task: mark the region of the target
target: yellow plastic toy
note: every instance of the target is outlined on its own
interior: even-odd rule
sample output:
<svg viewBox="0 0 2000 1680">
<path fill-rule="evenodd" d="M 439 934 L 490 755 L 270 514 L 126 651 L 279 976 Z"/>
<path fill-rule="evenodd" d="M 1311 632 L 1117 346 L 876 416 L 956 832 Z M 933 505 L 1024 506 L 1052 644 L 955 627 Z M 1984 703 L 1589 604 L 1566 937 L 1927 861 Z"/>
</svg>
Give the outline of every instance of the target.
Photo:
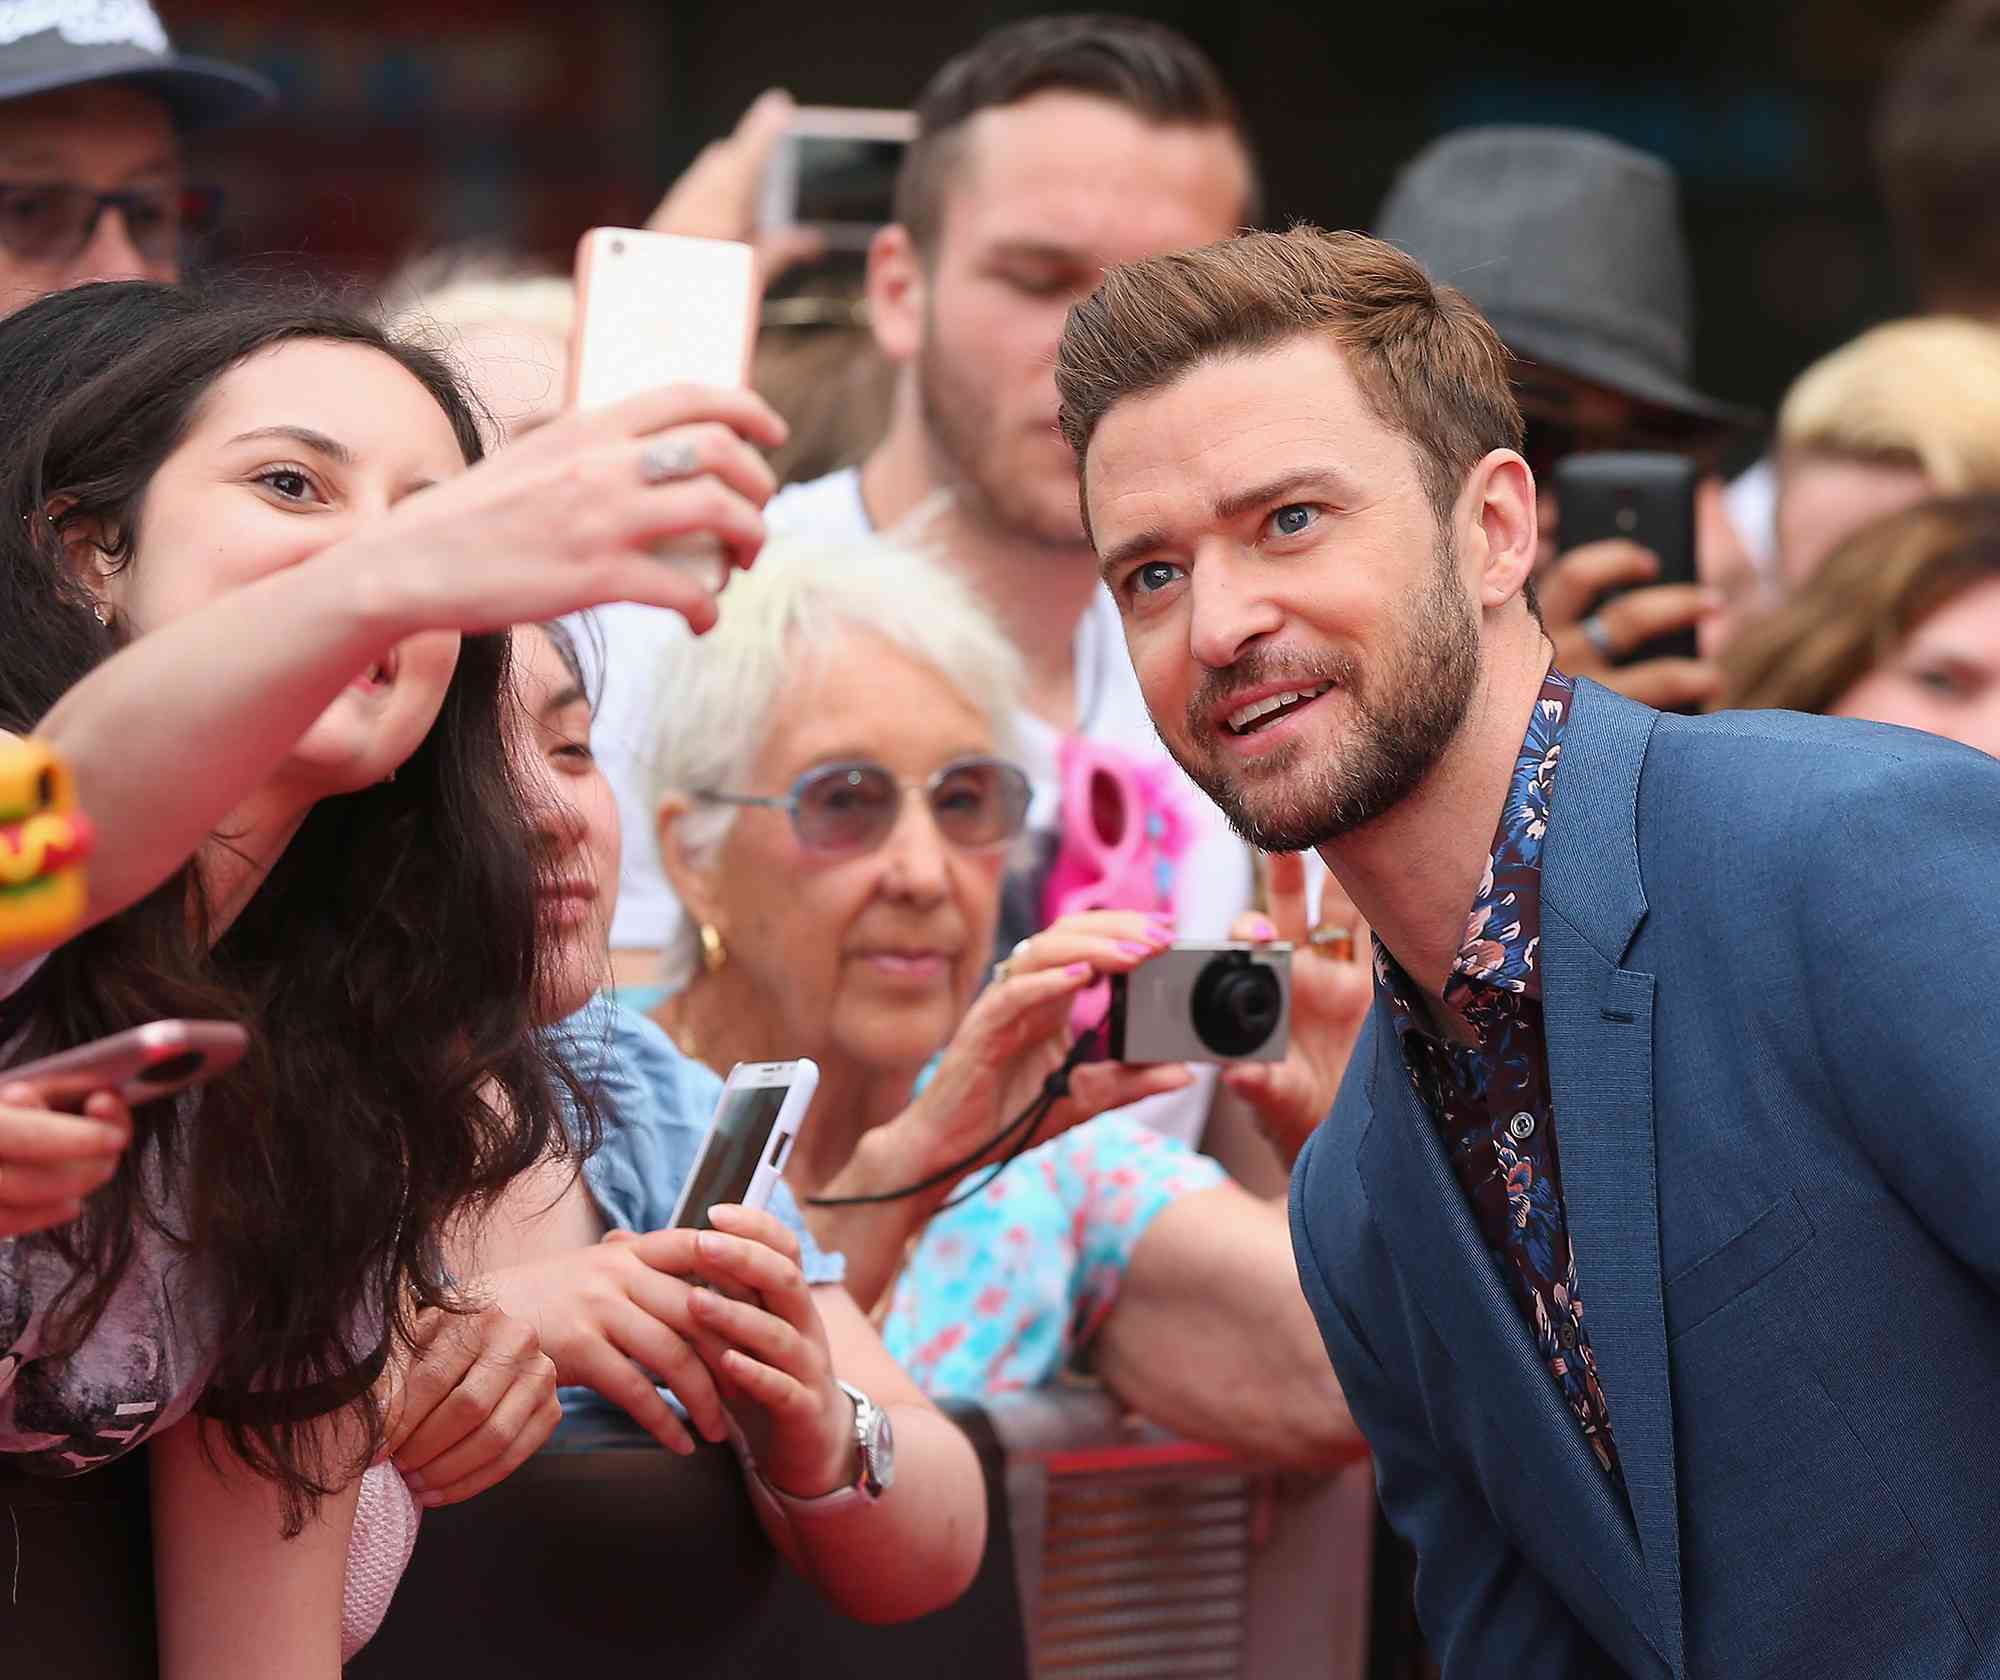
<svg viewBox="0 0 2000 1680">
<path fill-rule="evenodd" d="M 88 904 L 84 861 L 92 848 L 93 834 L 87 817 L 77 809 L 73 781 L 67 768 L 49 748 L 38 741 L 0 735 L 0 960 L 25 947 L 43 947 L 58 941 L 81 923 Z"/>
</svg>

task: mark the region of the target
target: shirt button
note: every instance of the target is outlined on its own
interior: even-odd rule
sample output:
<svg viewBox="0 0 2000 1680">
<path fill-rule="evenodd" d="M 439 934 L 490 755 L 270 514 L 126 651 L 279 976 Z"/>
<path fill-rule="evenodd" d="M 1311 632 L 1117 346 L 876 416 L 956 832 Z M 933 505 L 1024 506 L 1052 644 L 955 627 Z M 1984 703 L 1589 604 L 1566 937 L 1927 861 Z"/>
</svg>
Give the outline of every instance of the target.
<svg viewBox="0 0 2000 1680">
<path fill-rule="evenodd" d="M 1525 1141 L 1533 1134 L 1536 1122 L 1533 1115 L 1525 1111 L 1515 1113 L 1508 1123 L 1508 1128 L 1515 1141 Z"/>
</svg>

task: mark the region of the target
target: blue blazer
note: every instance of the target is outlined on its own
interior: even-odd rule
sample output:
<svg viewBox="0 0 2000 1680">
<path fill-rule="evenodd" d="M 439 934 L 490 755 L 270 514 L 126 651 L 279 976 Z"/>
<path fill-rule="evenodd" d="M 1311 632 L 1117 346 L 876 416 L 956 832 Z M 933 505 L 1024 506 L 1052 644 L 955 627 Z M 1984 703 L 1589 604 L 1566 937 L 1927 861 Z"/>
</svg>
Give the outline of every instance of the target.
<svg viewBox="0 0 2000 1680">
<path fill-rule="evenodd" d="M 1353 1412 L 1372 1444 L 1386 1514 L 1418 1552 L 1418 1612 L 1447 1676 L 1784 1676 L 1807 1680 L 1933 1680 L 2000 1672 L 2000 897 L 2000 761 L 1910 731 L 1773 712 L 1667 717 L 1583 681 L 1565 734 L 1544 858 L 1541 965 L 1557 1142 L 1582 1297 L 1630 1497 L 1629 1508 L 1596 1463 L 1538 1358 L 1407 1074 L 1379 998 L 1331 1115 L 1309 1142 L 1293 1178 L 1290 1216 L 1302 1282 Z"/>
</svg>

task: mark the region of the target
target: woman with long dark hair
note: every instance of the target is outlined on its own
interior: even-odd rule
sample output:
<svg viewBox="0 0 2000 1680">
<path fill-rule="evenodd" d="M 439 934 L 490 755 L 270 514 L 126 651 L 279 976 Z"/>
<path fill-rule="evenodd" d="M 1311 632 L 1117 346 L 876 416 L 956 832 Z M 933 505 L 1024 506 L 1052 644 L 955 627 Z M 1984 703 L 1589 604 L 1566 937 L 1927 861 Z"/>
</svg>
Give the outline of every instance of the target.
<svg viewBox="0 0 2000 1680">
<path fill-rule="evenodd" d="M 774 443 L 781 428 L 754 397 L 683 389 L 567 420 L 484 466 L 473 415 L 442 365 L 344 310 L 267 293 L 126 283 L 52 296 L 0 324 L 0 728 L 35 733 L 66 756 L 102 836 L 91 878 L 92 927 L 1 982 L 0 1043 L 10 1063 L 164 1016 L 231 1017 L 251 1028 L 254 1050 L 240 1069 L 191 1098 L 142 1110 L 128 1157 L 73 1225 L 0 1245 L 0 1449 L 27 1470 L 72 1475 L 150 1441 L 163 1673 L 331 1674 L 340 1659 L 340 1574 L 360 1471 L 387 1441 L 379 1380 L 386 1361 L 431 1351 L 437 1318 L 464 1309 L 449 1262 L 455 1223 L 565 1143 L 557 1091 L 571 1080 L 534 1034 L 538 891 L 531 834 L 505 742 L 506 625 L 621 597 L 673 605 L 705 629 L 713 602 L 646 555 L 663 538 L 711 530 L 742 560 L 755 553 L 768 475 L 739 435 Z M 491 1395 L 489 1431 L 539 1441 L 550 1406 L 545 1360 Z M 469 1468 L 449 1452 L 421 1472 L 431 1499 Z"/>
</svg>

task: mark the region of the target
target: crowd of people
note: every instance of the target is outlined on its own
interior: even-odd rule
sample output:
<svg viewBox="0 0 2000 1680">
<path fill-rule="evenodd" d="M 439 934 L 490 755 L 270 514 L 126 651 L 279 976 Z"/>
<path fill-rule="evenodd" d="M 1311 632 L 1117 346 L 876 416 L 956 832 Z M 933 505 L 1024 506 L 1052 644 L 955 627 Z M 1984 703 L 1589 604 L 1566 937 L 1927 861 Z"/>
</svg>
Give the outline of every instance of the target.
<svg viewBox="0 0 2000 1680">
<path fill-rule="evenodd" d="M 2000 145 L 2000 6 L 1961 0 L 1917 43 L 1883 97 L 1876 149 L 1923 303 L 1801 371 L 1769 423 L 1693 384 L 1694 298 L 1673 170 L 1617 140 L 1557 127 L 1460 129 L 1407 163 L 1369 232 L 1267 231 L 1251 125 L 1219 71 L 1175 30 L 1123 16 L 1039 16 L 986 33 L 932 75 L 859 293 L 813 282 L 772 297 L 747 387 L 670 386 L 585 414 L 564 404 L 577 301 L 570 279 L 502 249 L 425 253 L 366 295 L 182 269 L 218 203 L 186 175 L 185 137 L 272 103 L 256 75 L 176 54 L 145 4 L 0 0 L 0 783 L 84 812 L 57 866 L 85 889 L 17 916 L 38 881 L 0 870 L 0 1490 L 122 1483 L 152 1550 L 160 1675 L 329 1677 L 373 1636 L 432 1509 L 493 1488 L 578 1412 L 615 1409 L 672 1453 L 731 1450 L 770 1544 L 840 1612 L 868 1622 L 920 1617 L 964 1592 L 988 1543 L 981 1465 L 942 1406 L 1085 1380 L 1149 1423 L 1292 1472 L 1373 1454 L 1384 1512 L 1415 1551 L 1417 1609 L 1443 1673 L 1975 1675 L 2000 1646 L 1979 1402 L 2000 1385 L 1985 993 L 2000 737 Z M 1289 1047 L 1271 1063 L 1083 1060 L 1111 987 L 1187 940 L 1290 946 Z M 673 1219 L 732 1066 L 812 1060 L 818 1089 L 770 1204 Z M 666 192 L 649 228 L 756 244 L 762 285 L 815 262 L 812 240 L 759 232 L 756 189 L 792 111 L 771 93 Z M 1565 542 L 1557 464 L 1607 451 L 1693 462 L 1691 575 L 1623 535 Z M 249 1053 L 216 1079 L 149 1102 L 7 1072 L 157 1019 L 239 1022 Z M 0 1651 L 56 1658 L 99 1586 L 70 1564 L 0 1606 Z M 692 536 L 731 560 L 719 595 L 656 551 Z"/>
</svg>

